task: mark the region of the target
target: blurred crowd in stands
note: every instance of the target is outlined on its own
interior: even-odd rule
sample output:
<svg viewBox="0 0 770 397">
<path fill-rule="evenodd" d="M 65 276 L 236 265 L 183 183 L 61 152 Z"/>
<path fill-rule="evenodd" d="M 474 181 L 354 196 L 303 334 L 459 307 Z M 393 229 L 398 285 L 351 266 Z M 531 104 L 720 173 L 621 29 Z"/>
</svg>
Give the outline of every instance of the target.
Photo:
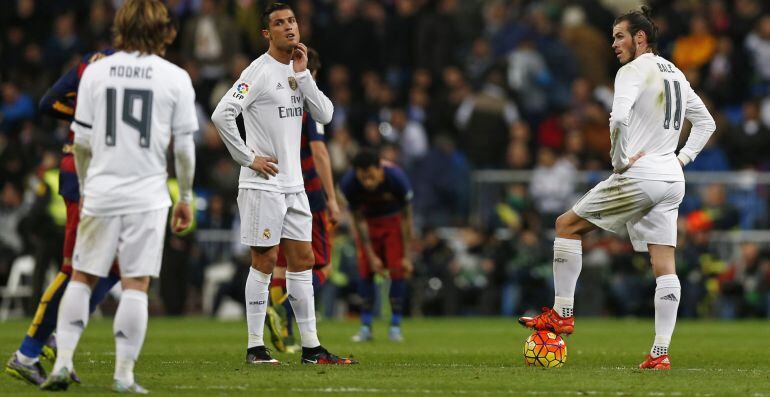
<svg viewBox="0 0 770 397">
<path fill-rule="evenodd" d="M 292 0 L 303 42 L 321 52 L 319 84 L 335 104 L 335 112 L 326 134 L 336 177 L 348 169 L 350 158 L 362 147 L 380 148 L 383 157 L 401 165 L 412 179 L 418 236 L 414 245 L 416 270 L 410 289 L 411 313 L 417 315 L 511 315 L 551 304 L 551 249 L 553 220 L 590 187 L 575 177 L 578 171 L 608 171 L 608 120 L 617 62 L 610 48 L 613 17 L 635 6 L 633 1 L 563 0 Z M 63 214 L 56 204 L 55 171 L 68 126 L 40 114 L 36 104 L 48 87 L 87 52 L 110 46 L 112 17 L 121 0 L 8 0 L 0 17 L 0 285 L 5 283 L 13 259 L 28 252 L 44 263 L 60 258 Z M 718 127 L 708 146 L 686 171 L 769 171 L 770 165 L 770 14 L 767 3 L 760 0 L 650 0 L 660 32 L 659 52 L 680 67 L 713 113 Z M 266 0 L 168 0 L 168 4 L 179 19 L 179 35 L 165 56 L 188 71 L 196 89 L 199 120 L 196 180 L 198 230 L 237 230 L 236 190 L 239 168 L 231 159 L 209 119 L 213 107 L 249 63 L 267 49 L 259 21 Z M 719 249 L 711 237 L 719 231 L 769 229 L 768 200 L 770 186 L 753 184 L 691 184 L 681 210 L 678 272 L 683 283 L 682 316 L 770 316 L 770 247 L 760 241 L 739 243 L 732 249 Z M 584 266 L 577 299 L 577 314 L 651 315 L 654 283 L 646 257 L 633 252 L 626 238 L 598 232 L 584 242 Z M 210 263 L 247 261 L 235 238 L 202 241 L 196 233 L 168 238 L 159 292 L 165 314 L 199 313 L 201 289 Z M 323 295 L 323 313 L 334 317 L 356 312 L 355 249 L 345 222 L 336 230 L 334 264 L 336 273 Z M 503 193 L 481 211 L 482 223 L 470 224 L 472 172 L 493 169 L 533 171 L 531 182 L 504 186 Z M 240 272 L 218 295 L 240 299 L 243 291 Z M 36 285 L 43 285 L 42 272 L 36 272 Z"/>
</svg>

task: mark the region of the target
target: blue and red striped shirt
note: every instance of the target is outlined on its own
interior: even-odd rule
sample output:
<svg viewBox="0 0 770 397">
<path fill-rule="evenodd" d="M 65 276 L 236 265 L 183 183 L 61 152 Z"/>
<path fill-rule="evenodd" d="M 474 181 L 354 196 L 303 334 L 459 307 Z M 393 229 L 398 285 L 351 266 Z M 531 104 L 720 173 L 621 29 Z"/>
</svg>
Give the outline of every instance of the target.
<svg viewBox="0 0 770 397">
<path fill-rule="evenodd" d="M 74 117 L 78 88 L 82 74 L 87 66 L 91 63 L 106 56 L 113 54 L 116 50 L 110 49 L 90 53 L 83 57 L 79 63 L 59 78 L 40 100 L 39 107 L 41 112 L 63 120 L 72 121 Z M 72 151 L 74 135 L 70 129 L 65 145 L 62 150 L 62 157 L 60 163 L 59 194 L 68 201 L 78 202 L 80 198 L 78 181 Z"/>
<path fill-rule="evenodd" d="M 304 182 L 305 189 L 309 202 L 311 212 L 317 212 L 326 209 L 326 198 L 321 181 L 316 169 L 313 158 L 310 143 L 316 141 L 324 141 L 323 131 L 319 131 L 316 121 L 312 119 L 306 111 L 303 116 L 300 152 L 301 166 Z"/>
<path fill-rule="evenodd" d="M 373 191 L 366 190 L 356 177 L 354 170 L 349 170 L 342 178 L 340 182 L 340 188 L 348 201 L 350 209 L 354 211 L 361 210 L 365 218 L 370 219 L 394 215 L 402 211 L 410 203 L 413 193 L 409 180 L 403 170 L 391 163 L 383 161 L 384 179 L 380 185 Z"/>
</svg>

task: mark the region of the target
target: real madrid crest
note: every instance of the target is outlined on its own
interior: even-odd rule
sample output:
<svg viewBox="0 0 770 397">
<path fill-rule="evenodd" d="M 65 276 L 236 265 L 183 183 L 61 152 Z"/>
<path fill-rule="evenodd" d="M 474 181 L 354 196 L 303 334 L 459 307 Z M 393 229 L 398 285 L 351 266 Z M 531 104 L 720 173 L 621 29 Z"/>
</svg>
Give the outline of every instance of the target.
<svg viewBox="0 0 770 397">
<path fill-rule="evenodd" d="M 290 76 L 289 78 L 288 76 L 288 81 L 289 85 L 292 90 L 296 90 L 298 86 L 296 79 L 292 76 Z"/>
<path fill-rule="evenodd" d="M 265 228 L 262 234 L 263 239 L 269 240 L 271 236 L 271 233 L 269 228 Z"/>
</svg>

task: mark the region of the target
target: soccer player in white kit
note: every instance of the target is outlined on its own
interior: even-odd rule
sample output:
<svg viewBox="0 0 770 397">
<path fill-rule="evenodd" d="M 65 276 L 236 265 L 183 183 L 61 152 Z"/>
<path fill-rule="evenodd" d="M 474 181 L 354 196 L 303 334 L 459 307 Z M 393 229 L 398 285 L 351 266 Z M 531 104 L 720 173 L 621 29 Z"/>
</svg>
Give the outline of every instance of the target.
<svg viewBox="0 0 770 397">
<path fill-rule="evenodd" d="M 114 321 L 114 333 L 116 344 L 114 389 L 119 392 L 147 393 L 135 382 L 133 370 L 144 340 L 148 322 L 147 293 L 151 277 L 157 277 L 160 271 L 168 211 L 172 203 L 167 188 L 167 152 L 172 136 L 176 170 L 181 198 L 173 212 L 171 225 L 176 233 L 186 229 L 192 220 L 191 203 L 195 160 L 193 134 L 198 128 L 194 102 L 195 95 L 189 74 L 161 57 L 177 33 L 166 8 L 159 0 L 127 0 L 117 12 L 114 23 L 116 53 L 86 68 L 79 85 L 78 102 L 73 122 L 75 159 L 82 197 L 81 219 L 74 251 L 72 280 L 64 292 L 59 311 L 57 333 L 58 355 L 51 374 L 40 387 L 45 390 L 67 390 L 73 368 L 73 355 L 80 337 L 88 322 L 90 290 L 100 278 L 107 275 L 116 256 L 119 260 L 123 290 Z"/>
<path fill-rule="evenodd" d="M 246 361 L 252 364 L 279 364 L 264 346 L 263 335 L 271 275 L 277 261 L 279 243 L 287 259 L 286 284 L 289 301 L 294 311 L 301 338 L 303 364 L 352 364 L 356 361 L 333 355 L 321 346 L 316 330 L 315 307 L 312 282 L 312 270 L 315 260 L 311 246 L 312 216 L 303 183 L 300 158 L 302 113 L 307 109 L 316 121 L 324 125 L 331 120 L 333 109 L 331 101 L 318 89 L 307 67 L 307 47 L 300 43 L 300 34 L 294 13 L 287 4 L 273 2 L 263 13 L 263 35 L 269 42 L 269 50 L 249 65 L 219 103 L 212 116 L 212 120 L 235 161 L 242 165 L 239 181 L 238 204 L 241 222 L 241 242 L 250 247 L 251 265 L 245 288 L 248 337 Z M 242 112 L 247 142 L 241 140 L 235 119 Z"/>
<path fill-rule="evenodd" d="M 636 251 L 649 252 L 657 286 L 654 294 L 655 316 L 655 339 L 650 353 L 639 367 L 645 369 L 670 369 L 668 349 L 675 324 L 681 289 L 675 270 L 675 254 L 678 208 L 683 198 L 685 187 L 682 167 L 695 159 L 715 129 L 715 122 L 680 70 L 670 62 L 656 54 L 657 29 L 652 22 L 649 9 L 643 6 L 642 11 L 632 11 L 617 18 L 613 26 L 613 48 L 622 66 L 616 75 L 614 98 L 610 120 L 611 156 L 614 173 L 606 180 L 599 183 L 556 221 L 553 268 L 554 272 L 555 298 L 553 307 L 534 317 L 523 317 L 518 320 L 522 325 L 535 329 L 570 334 L 574 331 L 573 303 L 576 284 L 581 268 L 582 250 L 581 239 L 584 234 L 599 228 L 618 233 L 626 228 Z M 692 129 L 684 147 L 675 155 L 684 117 L 692 122 Z"/>
</svg>

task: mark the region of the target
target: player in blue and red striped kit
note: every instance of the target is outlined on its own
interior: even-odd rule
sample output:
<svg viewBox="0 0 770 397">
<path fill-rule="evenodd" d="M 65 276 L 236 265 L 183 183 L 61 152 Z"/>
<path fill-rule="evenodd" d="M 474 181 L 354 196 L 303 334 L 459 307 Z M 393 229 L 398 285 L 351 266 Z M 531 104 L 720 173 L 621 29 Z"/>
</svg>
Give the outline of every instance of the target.
<svg viewBox="0 0 770 397">
<path fill-rule="evenodd" d="M 382 161 L 376 152 L 365 150 L 358 154 L 353 160 L 354 169 L 346 173 L 339 184 L 348 202 L 357 236 L 359 271 L 361 278 L 359 292 L 364 300 L 361 316 L 362 326 L 358 334 L 352 338 L 356 342 L 372 340 L 372 315 L 376 292 L 374 280 L 374 274 L 388 275 L 391 281 L 389 294 L 392 315 L 388 338 L 394 341 L 403 341 L 400 325 L 406 292 L 406 280 L 411 274 L 413 269 L 410 257 L 410 243 L 412 236 L 412 211 L 411 200 L 413 193 L 409 182 L 404 172 L 395 165 Z"/>
<path fill-rule="evenodd" d="M 6 364 L 5 372 L 14 377 L 28 382 L 34 385 L 39 385 L 46 379 L 46 373 L 39 361 L 41 354 L 48 359 L 53 360 L 56 354 L 55 339 L 52 335 L 56 327 L 59 304 L 71 276 L 72 270 L 71 260 L 75 242 L 79 216 L 80 191 L 72 152 L 73 132 L 69 131 L 66 143 L 63 147 L 60 165 L 59 193 L 64 199 L 66 206 L 66 219 L 62 266 L 52 283 L 48 286 L 42 297 L 30 326 L 22 343 Z M 79 63 L 65 74 L 46 92 L 39 105 L 41 112 L 62 120 L 71 121 L 74 117 L 78 88 L 82 74 L 88 65 L 104 57 L 112 54 L 114 50 L 108 49 L 86 55 Z M 111 274 L 99 282 L 91 295 L 90 308 L 92 312 L 119 279 L 118 268 L 114 265 Z M 76 382 L 80 381 L 73 372 L 72 377 Z"/>
<path fill-rule="evenodd" d="M 315 294 L 325 282 L 331 273 L 332 229 L 339 220 L 340 212 L 336 197 L 329 156 L 324 140 L 324 126 L 317 123 L 307 111 L 303 116 L 301 134 L 300 155 L 305 191 L 308 198 L 313 220 L 312 233 L 312 248 L 315 259 L 313 270 L 313 286 Z M 285 257 L 279 247 L 278 260 L 271 279 L 270 292 L 271 305 L 268 309 L 267 323 L 273 345 L 279 351 L 293 351 L 300 348 L 294 344 L 292 319 L 293 314 L 286 290 L 286 282 L 285 275 L 287 264 Z M 319 54 L 311 48 L 308 51 L 308 67 L 314 78 L 320 66 Z"/>
</svg>

